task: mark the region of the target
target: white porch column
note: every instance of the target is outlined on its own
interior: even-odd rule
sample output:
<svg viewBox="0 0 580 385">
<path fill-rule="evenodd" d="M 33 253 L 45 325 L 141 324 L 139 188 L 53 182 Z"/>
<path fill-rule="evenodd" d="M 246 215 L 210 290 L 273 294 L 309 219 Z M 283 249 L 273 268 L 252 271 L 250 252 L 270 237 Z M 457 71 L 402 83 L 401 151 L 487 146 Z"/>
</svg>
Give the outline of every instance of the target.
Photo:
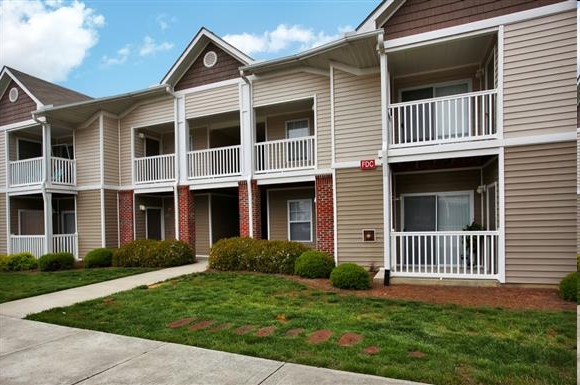
<svg viewBox="0 0 580 385">
<path fill-rule="evenodd" d="M 53 229 L 52 222 L 52 193 L 44 191 L 43 193 L 44 209 L 44 220 L 45 242 L 45 253 L 49 253 L 53 251 L 52 242 Z"/>
<path fill-rule="evenodd" d="M 184 96 L 180 96 L 175 99 L 175 107 L 176 111 L 175 118 L 175 139 L 176 165 L 176 178 L 180 183 L 178 184 L 185 184 L 188 178 L 187 165 L 187 153 L 189 150 L 189 129 L 188 124 L 185 118 L 185 103 Z"/>
<path fill-rule="evenodd" d="M 43 123 L 42 127 L 43 147 L 43 161 L 44 165 L 43 167 L 44 173 L 43 180 L 46 185 L 52 185 L 52 178 L 51 155 L 51 126 L 47 123 Z"/>
<path fill-rule="evenodd" d="M 241 158 L 241 167 L 242 175 L 251 177 L 253 173 L 254 155 L 255 157 L 254 145 L 255 137 L 253 123 L 253 115 L 251 99 L 251 86 L 249 82 L 246 78 L 241 78 L 246 80 L 240 83 L 240 135 L 241 149 L 240 154 Z"/>
</svg>

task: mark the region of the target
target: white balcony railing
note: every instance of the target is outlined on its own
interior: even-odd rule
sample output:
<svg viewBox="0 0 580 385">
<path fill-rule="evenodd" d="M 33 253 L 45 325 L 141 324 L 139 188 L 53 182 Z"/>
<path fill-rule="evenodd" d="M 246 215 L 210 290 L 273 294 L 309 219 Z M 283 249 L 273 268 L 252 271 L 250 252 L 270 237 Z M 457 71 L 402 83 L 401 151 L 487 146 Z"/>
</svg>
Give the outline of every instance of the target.
<svg viewBox="0 0 580 385">
<path fill-rule="evenodd" d="M 166 182 L 175 180 L 175 154 L 162 155 L 136 158 L 134 160 L 134 181 L 138 184 L 145 183 Z"/>
<path fill-rule="evenodd" d="M 42 157 L 13 161 L 9 161 L 10 169 L 10 186 L 23 186 L 41 183 L 44 179 L 43 157 Z"/>
<path fill-rule="evenodd" d="M 391 271 L 394 276 L 443 278 L 459 278 L 498 279 L 498 231 L 447 231 L 445 232 L 391 232 Z"/>
<path fill-rule="evenodd" d="M 218 177 L 240 175 L 241 171 L 240 166 L 240 144 L 233 146 L 209 149 L 203 150 L 187 152 L 188 178 L 191 179 L 207 178 Z"/>
<path fill-rule="evenodd" d="M 69 159 L 56 157 L 52 157 L 51 161 L 52 183 L 56 184 L 71 185 L 76 185 L 76 161 L 73 159 Z"/>
<path fill-rule="evenodd" d="M 52 244 L 53 252 L 65 252 L 73 254 L 78 259 L 78 237 L 76 233 L 73 234 L 54 234 L 52 238 Z"/>
<path fill-rule="evenodd" d="M 288 171 L 312 168 L 316 167 L 315 152 L 315 136 L 309 136 L 297 138 L 263 142 L 255 144 L 256 158 L 256 172 Z"/>
<path fill-rule="evenodd" d="M 389 108 L 390 124 L 390 134 L 391 148 L 474 140 L 495 138 L 497 134 L 497 90 L 477 92 L 402 103 L 391 104 Z"/>
<path fill-rule="evenodd" d="M 34 256 L 39 257 L 45 253 L 45 243 L 46 237 L 43 235 L 10 235 L 11 253 L 15 253 L 28 252 L 32 253 Z"/>
</svg>

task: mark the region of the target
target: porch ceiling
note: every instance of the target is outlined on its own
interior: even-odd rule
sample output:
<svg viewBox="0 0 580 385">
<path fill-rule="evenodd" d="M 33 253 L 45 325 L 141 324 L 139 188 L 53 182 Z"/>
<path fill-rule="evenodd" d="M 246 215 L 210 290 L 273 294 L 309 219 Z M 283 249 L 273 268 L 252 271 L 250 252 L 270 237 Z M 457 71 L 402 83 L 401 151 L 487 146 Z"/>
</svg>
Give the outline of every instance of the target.
<svg viewBox="0 0 580 385">
<path fill-rule="evenodd" d="M 454 158 L 430 160 L 411 162 L 395 163 L 391 165 L 392 172 L 428 171 L 428 170 L 457 169 L 463 168 L 482 167 L 496 156 L 488 156 L 469 157 L 461 158 Z"/>
<path fill-rule="evenodd" d="M 394 51 L 387 53 L 389 71 L 393 77 L 399 77 L 419 73 L 429 72 L 449 68 L 465 66 L 471 64 L 477 64 L 482 62 L 489 48 L 496 37 L 495 31 L 491 33 L 467 38 L 448 41 L 441 43 Z"/>
<path fill-rule="evenodd" d="M 268 115 L 278 115 L 288 113 L 311 110 L 313 109 L 313 101 L 312 97 L 307 99 L 305 99 L 291 102 L 274 104 L 260 107 L 257 107 L 255 110 L 258 117 L 262 117 Z"/>
<path fill-rule="evenodd" d="M 212 129 L 218 129 L 232 127 L 240 125 L 240 114 L 238 110 L 229 112 L 194 118 L 189 119 L 188 121 L 190 128 L 203 127 L 209 127 Z"/>
</svg>

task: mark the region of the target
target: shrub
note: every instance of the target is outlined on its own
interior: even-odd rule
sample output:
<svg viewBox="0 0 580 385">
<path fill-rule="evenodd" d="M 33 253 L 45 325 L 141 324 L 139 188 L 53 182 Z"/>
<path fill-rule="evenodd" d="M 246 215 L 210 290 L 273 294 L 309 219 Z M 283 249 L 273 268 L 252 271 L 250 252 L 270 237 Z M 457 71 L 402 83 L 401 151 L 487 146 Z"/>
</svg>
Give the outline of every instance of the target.
<svg viewBox="0 0 580 385">
<path fill-rule="evenodd" d="M 559 288 L 558 294 L 561 299 L 568 301 L 577 301 L 577 282 L 578 272 L 572 272 L 564 277 L 560 283 Z"/>
<path fill-rule="evenodd" d="M 304 252 L 308 250 L 308 247 L 300 243 L 287 241 L 278 241 L 258 240 L 249 238 L 233 237 L 235 238 L 222 239 L 215 243 L 210 251 L 209 262 L 209 267 L 213 269 L 227 271 L 236 271 L 243 270 L 267 273 L 273 273 L 292 274 L 294 271 L 294 265 L 297 258 Z"/>
<path fill-rule="evenodd" d="M 295 263 L 295 274 L 307 278 L 328 278 L 330 275 L 335 265 L 333 257 L 327 253 L 319 251 L 312 250 L 302 253 Z"/>
<path fill-rule="evenodd" d="M 0 271 L 23 271 L 36 269 L 38 266 L 38 262 L 36 258 L 32 254 L 27 252 L 20 253 L 0 256 Z"/>
<path fill-rule="evenodd" d="M 42 271 L 52 271 L 72 269 L 74 267 L 75 259 L 72 253 L 60 252 L 62 253 L 49 253 L 44 255 L 39 258 L 38 263 L 39 269 Z"/>
<path fill-rule="evenodd" d="M 580 254 L 577 254 L 577 271 L 580 272 Z"/>
<path fill-rule="evenodd" d="M 345 263 L 337 267 L 331 272 L 330 277 L 331 284 L 337 288 L 346 289 L 362 290 L 371 288 L 371 281 L 368 272 L 362 266 L 352 263 Z"/>
<path fill-rule="evenodd" d="M 90 251 L 83 259 L 85 268 L 104 267 L 110 267 L 112 264 L 112 259 L 113 251 L 108 248 L 97 248 Z"/>
<path fill-rule="evenodd" d="M 157 240 L 142 239 L 131 242 L 118 249 L 113 253 L 112 262 L 113 266 L 124 267 L 168 267 L 181 265 L 195 262 L 195 252 L 189 245 L 182 241 L 174 240 L 157 241 Z"/>
</svg>

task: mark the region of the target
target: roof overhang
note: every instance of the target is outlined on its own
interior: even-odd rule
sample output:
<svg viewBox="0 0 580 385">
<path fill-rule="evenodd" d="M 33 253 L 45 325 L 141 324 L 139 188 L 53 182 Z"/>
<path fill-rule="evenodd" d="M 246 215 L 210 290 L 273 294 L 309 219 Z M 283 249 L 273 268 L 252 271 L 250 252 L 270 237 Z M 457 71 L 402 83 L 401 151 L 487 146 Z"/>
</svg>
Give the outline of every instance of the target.
<svg viewBox="0 0 580 385">
<path fill-rule="evenodd" d="M 362 33 L 382 27 L 388 20 L 403 4 L 406 0 L 384 0 L 367 16 L 355 30 L 358 33 Z"/>
<path fill-rule="evenodd" d="M 252 64 L 254 60 L 210 31 L 202 27 L 195 36 L 181 55 L 161 81 L 161 84 L 168 84 L 174 86 L 198 57 L 210 41 L 245 65 Z"/>
<path fill-rule="evenodd" d="M 165 96 L 172 97 L 167 85 L 160 85 L 138 91 L 112 96 L 53 107 L 54 106 L 47 106 L 38 110 L 33 113 L 35 117 L 45 117 L 50 121 L 65 122 L 74 126 L 81 125 L 89 120 L 96 114 L 102 111 L 118 117 L 135 105 L 139 103 Z"/>
<path fill-rule="evenodd" d="M 41 101 L 34 95 L 28 89 L 25 85 L 21 83 L 19 79 L 12 73 L 8 67 L 4 66 L 0 72 L 0 97 L 2 97 L 6 91 L 11 81 L 13 81 L 37 104 L 37 108 L 39 108 L 43 105 Z"/>
<path fill-rule="evenodd" d="M 377 53 L 377 36 L 382 36 L 383 30 L 373 30 L 368 32 L 358 34 L 350 33 L 341 38 L 321 46 L 293 55 L 288 56 L 283 58 L 270 60 L 248 65 L 241 68 L 245 75 L 253 74 L 257 75 L 269 72 L 291 69 L 299 67 L 305 67 L 323 70 L 327 70 L 332 62 L 339 63 L 351 67 L 361 69 L 376 68 L 379 64 L 379 57 Z"/>
</svg>

